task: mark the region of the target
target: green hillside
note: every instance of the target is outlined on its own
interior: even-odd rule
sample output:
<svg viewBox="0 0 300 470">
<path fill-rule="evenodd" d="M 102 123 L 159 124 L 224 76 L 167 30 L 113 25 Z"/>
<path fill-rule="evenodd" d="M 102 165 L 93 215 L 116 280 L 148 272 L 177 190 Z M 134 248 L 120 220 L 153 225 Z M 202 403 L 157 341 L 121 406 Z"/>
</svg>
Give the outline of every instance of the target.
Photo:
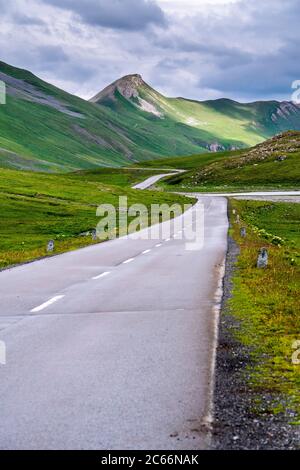
<svg viewBox="0 0 300 470">
<path fill-rule="evenodd" d="M 87 102 L 60 90 L 40 80 L 28 72 L 0 63 L 0 79 L 6 82 L 8 95 L 6 105 L 0 106 L 0 166 L 7 167 L 47 171 L 66 171 L 103 166 L 121 166 L 135 161 L 133 154 L 137 146 L 126 134 L 126 129 L 120 133 L 118 126 L 118 118 L 105 108 L 94 106 Z M 147 158 L 147 148 L 143 153 L 143 157 Z M 148 153 L 154 158 L 156 154 Z"/>
<path fill-rule="evenodd" d="M 149 161 L 140 163 L 136 165 L 136 168 L 147 168 L 152 170 L 161 168 L 162 169 L 174 169 L 191 170 L 196 168 L 198 169 L 205 166 L 209 164 L 223 159 L 227 157 L 239 156 L 245 153 L 247 149 L 230 151 L 216 152 L 210 152 L 188 156 L 184 156 L 180 158 L 176 157 L 172 157 Z"/>
<path fill-rule="evenodd" d="M 136 163 L 171 156 L 175 157 L 212 151 L 242 148 L 254 145 L 279 132 L 290 129 L 300 129 L 300 109 L 290 103 L 267 102 L 243 104 L 228 100 L 222 100 L 199 102 L 178 98 L 167 98 L 154 90 L 144 82 L 140 76 L 132 75 L 119 80 L 104 90 L 89 102 L 67 93 L 41 80 L 29 72 L 0 62 L 0 80 L 6 82 L 7 94 L 7 105 L 0 105 L 0 167 L 41 171 L 61 172 L 106 167 L 131 166 Z"/>
<path fill-rule="evenodd" d="M 142 112 L 147 113 L 162 129 L 177 124 L 173 131 L 173 142 L 169 152 L 176 156 L 178 132 L 182 132 L 201 148 L 202 152 L 240 149 L 254 145 L 280 132 L 292 129 L 300 129 L 300 108 L 293 103 L 272 101 L 266 102 L 258 102 L 242 104 L 228 99 L 222 99 L 202 102 L 189 100 L 182 98 L 166 98 L 145 83 L 140 75 L 131 75 L 118 80 L 91 99 L 91 102 L 105 106 L 121 115 L 136 116 Z M 198 130 L 198 135 L 195 140 L 191 134 L 187 134 L 188 129 Z"/>
<path fill-rule="evenodd" d="M 250 149 L 239 152 L 224 152 L 221 158 L 215 159 L 211 154 L 202 158 L 198 155 L 198 160 L 194 157 L 187 158 L 187 172 L 167 179 L 164 186 L 192 191 L 218 191 L 264 189 L 300 189 L 300 131 L 290 131 L 274 137 Z M 172 158 L 171 164 L 175 163 Z"/>
</svg>

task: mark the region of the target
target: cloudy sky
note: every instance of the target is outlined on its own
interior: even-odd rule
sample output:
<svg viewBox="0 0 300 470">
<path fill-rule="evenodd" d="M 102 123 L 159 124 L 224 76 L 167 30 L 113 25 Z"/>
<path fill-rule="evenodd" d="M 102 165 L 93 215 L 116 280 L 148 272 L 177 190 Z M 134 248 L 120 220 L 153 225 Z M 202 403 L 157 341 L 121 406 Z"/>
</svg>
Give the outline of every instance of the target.
<svg viewBox="0 0 300 470">
<path fill-rule="evenodd" d="M 40 0 L 0 0 L 0 59 L 13 65 L 29 69 L 42 78 L 70 92 L 85 98 L 91 97 L 115 79 L 130 73 L 140 73 L 147 82 L 168 96 L 182 96 L 200 100 L 223 97 L 246 101 L 261 99 L 291 99 L 291 82 L 300 78 L 299 54 L 300 46 L 299 24 L 300 20 L 300 0 Z"/>
</svg>

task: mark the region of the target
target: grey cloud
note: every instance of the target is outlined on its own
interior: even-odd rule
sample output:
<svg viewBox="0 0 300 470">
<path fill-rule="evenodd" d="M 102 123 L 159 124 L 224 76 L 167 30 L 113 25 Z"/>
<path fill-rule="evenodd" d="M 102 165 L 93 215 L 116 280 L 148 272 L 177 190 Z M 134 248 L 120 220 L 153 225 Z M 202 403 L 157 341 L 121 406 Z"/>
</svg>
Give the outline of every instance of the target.
<svg viewBox="0 0 300 470">
<path fill-rule="evenodd" d="M 254 96 L 258 98 L 274 96 L 288 96 L 291 92 L 291 85 L 294 80 L 299 79 L 300 73 L 296 51 L 299 50 L 300 44 L 288 44 L 274 54 L 256 58 L 253 63 L 238 67 L 234 67 L 228 74 L 224 73 L 222 69 L 209 76 L 203 77 L 199 82 L 199 87 L 208 87 L 221 90 L 225 93 L 234 93 L 238 92 L 241 95 L 250 96 Z"/>
<path fill-rule="evenodd" d="M 4 15 L 5 14 L 9 11 L 10 7 L 9 1 L 8 3 L 6 0 L 0 0 L 0 16 Z"/>
<path fill-rule="evenodd" d="M 22 10 L 22 3 L 9 2 L 5 0 L 0 0 L 0 17 L 5 15 L 9 17 L 11 22 L 18 25 L 31 26 L 44 26 L 47 24 L 42 19 L 37 16 L 29 15 Z"/>
<path fill-rule="evenodd" d="M 172 34 L 161 39 L 158 37 L 157 32 L 154 41 L 153 39 L 153 44 L 158 47 L 169 50 L 176 51 L 176 53 L 197 54 L 203 57 L 210 58 L 214 64 L 225 68 L 237 65 L 242 65 L 253 61 L 252 54 L 240 49 L 236 46 L 232 47 L 217 41 L 216 43 L 209 41 L 204 42 L 201 37 L 198 42 L 185 37 L 179 36 L 172 37 Z"/>
<path fill-rule="evenodd" d="M 16 24 L 24 26 L 41 26 L 46 27 L 46 22 L 41 19 L 37 17 L 29 16 L 20 13 L 16 13 L 13 15 L 13 19 Z"/>
<path fill-rule="evenodd" d="M 49 46 L 45 45 L 47 46 L 40 46 L 37 50 L 36 54 L 36 58 L 40 60 L 42 62 L 49 64 L 64 62 L 68 60 L 68 56 L 60 46 L 53 46 L 49 45 Z"/>
<path fill-rule="evenodd" d="M 186 17 L 182 18 L 175 13 L 168 14 L 167 19 L 160 6 L 160 1 L 127 0 L 14 0 L 10 2 L 0 0 L 0 9 L 6 8 L 6 34 L 0 32 L 0 47 L 4 61 L 30 69 L 37 74 L 41 72 L 44 79 L 52 80 L 70 91 L 79 90 L 86 96 L 94 94 L 110 82 L 128 73 L 141 73 L 150 84 L 170 96 L 180 95 L 195 99 L 219 97 L 247 100 L 278 98 L 289 98 L 291 81 L 300 79 L 298 51 L 300 44 L 298 31 L 300 14 L 299 0 L 266 0 L 262 3 L 255 0 L 241 0 L 223 7 L 209 6 L 189 11 L 187 1 Z M 146 28 L 150 24 L 168 26 L 159 28 Z M 40 27 L 28 28 L 30 22 Z M 106 27 L 94 28 L 95 24 Z M 14 34 L 19 24 L 18 35 Z M 49 5 L 60 9 L 51 9 Z M 56 21 L 59 13 L 60 21 Z"/>
<path fill-rule="evenodd" d="M 87 0 L 83 2 L 82 0 L 40 0 L 46 3 L 64 9 L 68 10 L 78 15 L 86 23 L 95 26 L 99 26 L 117 29 L 132 30 L 141 30 L 150 24 L 155 24 L 161 26 L 166 23 L 166 19 L 162 10 L 154 0 Z"/>
<path fill-rule="evenodd" d="M 71 77 L 78 83 L 82 81 L 88 80 L 97 73 L 97 69 L 88 63 L 78 61 L 78 57 L 72 56 L 71 58 L 60 46 L 40 46 L 33 54 L 32 60 L 33 59 L 36 67 L 41 71 L 50 73 L 57 77 L 68 80 Z"/>
<path fill-rule="evenodd" d="M 192 62 L 188 58 L 176 59 L 166 58 L 162 60 L 156 65 L 157 70 L 164 70 L 173 73 L 173 71 L 179 68 L 185 68 L 191 66 Z"/>
<path fill-rule="evenodd" d="M 202 91 L 210 90 L 214 95 L 243 99 L 268 99 L 274 96 L 289 98 L 292 81 L 300 77 L 300 71 L 298 55 L 299 45 L 299 26 L 300 8 L 298 0 L 288 0 L 284 2 L 277 0 L 267 0 L 260 2 L 254 0 L 242 1 L 228 6 L 226 14 L 216 14 L 213 9 L 205 15 L 200 14 L 187 18 L 185 22 L 175 24 L 167 31 L 160 34 L 156 31 L 151 33 L 151 40 L 153 45 L 172 56 L 189 57 L 192 63 L 187 68 L 195 79 L 196 84 L 192 92 L 200 98 Z M 160 61 L 156 70 L 156 74 L 165 75 L 164 67 Z M 176 71 L 180 75 L 180 65 Z"/>
</svg>

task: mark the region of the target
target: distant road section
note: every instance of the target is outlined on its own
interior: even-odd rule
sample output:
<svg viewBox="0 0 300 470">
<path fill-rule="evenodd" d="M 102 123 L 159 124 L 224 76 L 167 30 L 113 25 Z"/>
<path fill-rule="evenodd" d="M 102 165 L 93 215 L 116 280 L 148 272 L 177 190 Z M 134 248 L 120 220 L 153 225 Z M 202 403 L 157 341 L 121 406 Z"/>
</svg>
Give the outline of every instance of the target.
<svg viewBox="0 0 300 470">
<path fill-rule="evenodd" d="M 170 170 L 170 172 L 165 174 L 161 174 L 150 177 L 144 181 L 134 186 L 133 189 L 137 189 L 144 190 L 149 188 L 159 181 L 165 177 L 166 177 L 178 174 L 179 173 L 186 172 L 183 170 Z M 153 169 L 151 168 L 151 170 L 155 170 Z"/>
</svg>

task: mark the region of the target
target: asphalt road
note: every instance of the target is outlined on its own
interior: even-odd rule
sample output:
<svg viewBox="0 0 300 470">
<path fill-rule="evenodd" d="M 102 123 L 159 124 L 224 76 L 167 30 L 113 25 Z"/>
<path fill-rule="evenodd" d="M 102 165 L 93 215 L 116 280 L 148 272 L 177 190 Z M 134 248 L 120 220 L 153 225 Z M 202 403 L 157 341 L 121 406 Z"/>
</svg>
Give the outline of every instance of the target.
<svg viewBox="0 0 300 470">
<path fill-rule="evenodd" d="M 6 365 L 0 365 L 0 449 L 201 449 L 209 447 L 209 423 L 212 411 L 211 406 L 218 313 L 223 264 L 227 247 L 227 202 L 223 196 L 201 196 L 191 212 L 195 213 L 204 209 L 204 246 L 202 250 L 188 251 L 184 234 L 176 223 L 169 237 L 159 232 L 157 239 L 123 238 L 0 272 L 0 351 L 6 345 Z M 185 228 L 190 225 L 189 212 L 176 220 Z M 156 175 L 143 183 L 144 189 L 158 180 Z"/>
<path fill-rule="evenodd" d="M 152 186 L 157 182 L 165 177 L 175 175 L 179 173 L 185 172 L 185 170 L 174 170 L 171 172 L 169 171 L 168 173 L 164 174 L 155 175 L 150 177 L 144 181 L 134 186 L 133 189 L 138 189 L 143 190 L 148 188 Z"/>
<path fill-rule="evenodd" d="M 192 210 L 201 210 L 201 202 L 205 207 L 205 230 L 204 249 L 197 251 L 186 250 L 186 241 L 175 227 L 170 237 L 146 240 L 123 238 L 0 272 L 0 340 L 6 344 L 6 365 L 0 365 L 0 449 L 202 449 L 209 445 L 208 423 L 211 416 L 211 401 L 216 333 L 218 290 L 227 244 L 226 237 L 228 225 L 226 199 L 212 197 L 201 200 Z M 177 218 L 181 223 L 187 215 Z M 154 183 L 151 178 L 146 185 Z"/>
</svg>

